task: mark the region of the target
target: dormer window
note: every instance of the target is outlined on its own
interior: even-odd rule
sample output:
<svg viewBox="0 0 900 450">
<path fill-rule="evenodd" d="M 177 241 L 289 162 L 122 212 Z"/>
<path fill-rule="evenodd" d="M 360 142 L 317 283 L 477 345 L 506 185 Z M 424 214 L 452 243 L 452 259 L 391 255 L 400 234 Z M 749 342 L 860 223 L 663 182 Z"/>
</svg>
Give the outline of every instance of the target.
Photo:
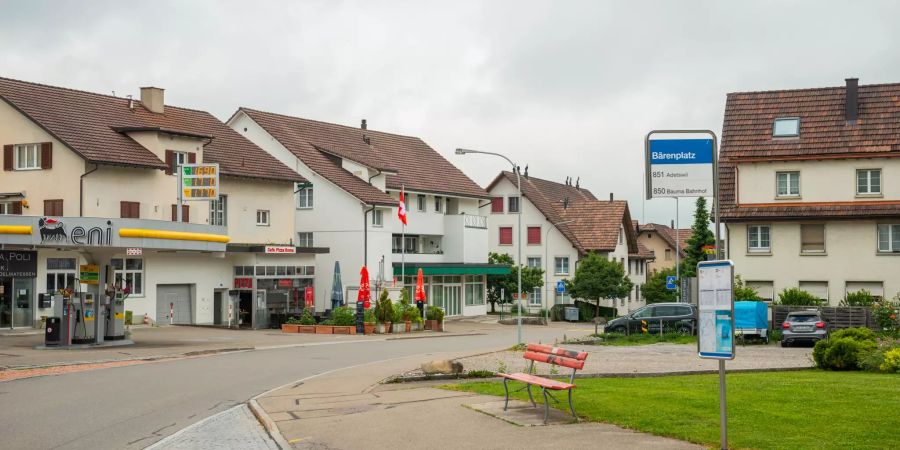
<svg viewBox="0 0 900 450">
<path fill-rule="evenodd" d="M 799 131 L 800 119 L 795 117 L 796 118 L 779 118 L 775 119 L 773 127 L 773 137 L 799 137 Z"/>
</svg>

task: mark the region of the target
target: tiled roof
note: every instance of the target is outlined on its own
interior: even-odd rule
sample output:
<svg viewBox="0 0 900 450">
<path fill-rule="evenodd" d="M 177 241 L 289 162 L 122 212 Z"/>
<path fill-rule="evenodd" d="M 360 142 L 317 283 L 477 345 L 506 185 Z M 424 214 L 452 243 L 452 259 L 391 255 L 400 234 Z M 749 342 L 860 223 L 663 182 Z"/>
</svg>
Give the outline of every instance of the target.
<svg viewBox="0 0 900 450">
<path fill-rule="evenodd" d="M 419 138 L 321 122 L 249 109 L 241 108 L 243 112 L 265 129 L 309 167 L 329 179 L 348 192 L 367 203 L 397 204 L 388 195 L 348 172 L 330 160 L 326 163 L 322 156 L 331 155 L 351 160 L 371 168 L 388 171 L 386 175 L 386 189 L 398 190 L 403 186 L 408 191 L 434 193 L 466 197 L 487 198 L 489 194 Z M 362 181 L 363 187 L 356 180 Z"/>
<path fill-rule="evenodd" d="M 581 252 L 592 251 L 614 251 L 618 243 L 620 226 L 626 229 L 626 239 L 629 249 L 629 253 L 638 253 L 639 249 L 627 202 L 620 201 L 582 200 L 570 203 L 566 208 L 561 202 L 553 205 L 555 212 L 562 221 L 573 221 L 559 226 L 561 231 L 565 230 L 574 237 L 573 243 Z"/>
<path fill-rule="evenodd" d="M 653 251 L 649 250 L 646 246 L 639 242 L 637 244 L 638 249 L 638 253 L 629 253 L 629 258 L 640 259 L 655 259 L 655 255 Z"/>
<path fill-rule="evenodd" d="M 820 217 L 824 215 L 839 217 L 871 217 L 900 215 L 900 206 L 887 203 L 866 205 L 863 201 L 852 205 L 827 204 L 823 205 L 766 205 L 740 206 L 735 204 L 735 172 L 737 163 L 755 161 L 868 157 L 900 157 L 900 83 L 858 86 L 858 118 L 855 124 L 847 123 L 845 116 L 846 87 L 837 87 L 776 91 L 731 93 L 727 95 L 719 166 L 721 218 L 733 220 L 763 218 Z M 772 131 L 775 118 L 800 117 L 800 138 L 772 138 Z"/>
<path fill-rule="evenodd" d="M 270 155 L 206 112 L 169 106 L 165 106 L 165 114 L 155 114 L 145 109 L 139 101 L 134 101 L 134 109 L 129 108 L 129 99 L 15 80 L 0 78 L 0 97 L 88 161 L 94 163 L 164 169 L 166 164 L 149 150 L 140 145 L 120 130 L 152 130 L 212 139 L 204 148 L 204 162 L 219 163 L 222 175 L 278 180 L 303 181 L 300 176 Z"/>
<path fill-rule="evenodd" d="M 684 252 L 687 247 L 687 241 L 692 235 L 693 230 L 689 228 L 685 229 L 677 229 L 677 230 L 665 225 L 653 223 L 649 223 L 647 224 L 639 225 L 638 230 L 639 232 L 650 231 L 655 231 L 673 250 L 676 246 L 676 232 L 678 237 L 678 243 L 680 247 L 681 254 L 684 255 Z"/>
</svg>

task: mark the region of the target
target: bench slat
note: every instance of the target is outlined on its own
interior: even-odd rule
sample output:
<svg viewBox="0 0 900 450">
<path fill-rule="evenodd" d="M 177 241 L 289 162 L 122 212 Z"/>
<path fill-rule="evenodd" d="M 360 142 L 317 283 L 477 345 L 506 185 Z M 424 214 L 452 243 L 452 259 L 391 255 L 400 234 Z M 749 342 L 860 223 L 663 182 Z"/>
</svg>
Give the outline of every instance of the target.
<svg viewBox="0 0 900 450">
<path fill-rule="evenodd" d="M 569 390 L 577 387 L 573 384 L 571 384 L 524 373 L 505 374 L 501 373 L 499 376 L 513 380 L 520 381 L 552 390 Z"/>
<path fill-rule="evenodd" d="M 574 369 L 579 370 L 583 369 L 585 361 L 551 354 L 526 351 L 524 355 L 525 359 L 551 364 L 557 365 Z"/>
<path fill-rule="evenodd" d="M 527 351 L 550 354 L 580 360 L 584 360 L 588 357 L 588 352 L 583 352 L 545 345 L 535 344 L 528 344 L 526 348 Z"/>
</svg>

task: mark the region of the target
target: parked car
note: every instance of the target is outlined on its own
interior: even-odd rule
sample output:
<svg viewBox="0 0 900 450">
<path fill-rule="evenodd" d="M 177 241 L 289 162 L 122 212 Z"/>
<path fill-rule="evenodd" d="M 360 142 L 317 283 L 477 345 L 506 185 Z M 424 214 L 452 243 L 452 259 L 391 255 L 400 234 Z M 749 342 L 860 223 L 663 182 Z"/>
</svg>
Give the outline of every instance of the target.
<svg viewBox="0 0 900 450">
<path fill-rule="evenodd" d="M 782 324 L 782 329 L 781 346 L 786 347 L 797 342 L 803 342 L 813 344 L 820 340 L 827 339 L 828 335 L 828 329 L 827 324 L 819 311 L 813 310 L 808 311 L 798 311 L 790 312 Z"/>
<path fill-rule="evenodd" d="M 661 322 L 664 331 L 674 331 L 687 334 L 696 332 L 697 310 L 695 305 L 683 303 L 656 303 L 640 308 L 625 316 L 619 317 L 610 321 L 605 328 L 606 332 L 628 333 L 641 333 L 645 321 L 648 334 L 658 334 Z"/>
</svg>

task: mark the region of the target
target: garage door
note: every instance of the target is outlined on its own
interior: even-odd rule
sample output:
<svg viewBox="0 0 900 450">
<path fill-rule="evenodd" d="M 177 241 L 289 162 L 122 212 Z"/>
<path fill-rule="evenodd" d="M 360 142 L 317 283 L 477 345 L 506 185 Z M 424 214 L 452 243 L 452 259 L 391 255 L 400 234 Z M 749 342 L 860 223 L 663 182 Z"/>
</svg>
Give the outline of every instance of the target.
<svg viewBox="0 0 900 450">
<path fill-rule="evenodd" d="M 192 313 L 190 293 L 190 285 L 157 285 L 157 323 L 161 325 L 165 325 L 169 324 L 170 304 L 174 314 L 172 319 L 172 323 L 177 324 L 192 324 Z"/>
</svg>

